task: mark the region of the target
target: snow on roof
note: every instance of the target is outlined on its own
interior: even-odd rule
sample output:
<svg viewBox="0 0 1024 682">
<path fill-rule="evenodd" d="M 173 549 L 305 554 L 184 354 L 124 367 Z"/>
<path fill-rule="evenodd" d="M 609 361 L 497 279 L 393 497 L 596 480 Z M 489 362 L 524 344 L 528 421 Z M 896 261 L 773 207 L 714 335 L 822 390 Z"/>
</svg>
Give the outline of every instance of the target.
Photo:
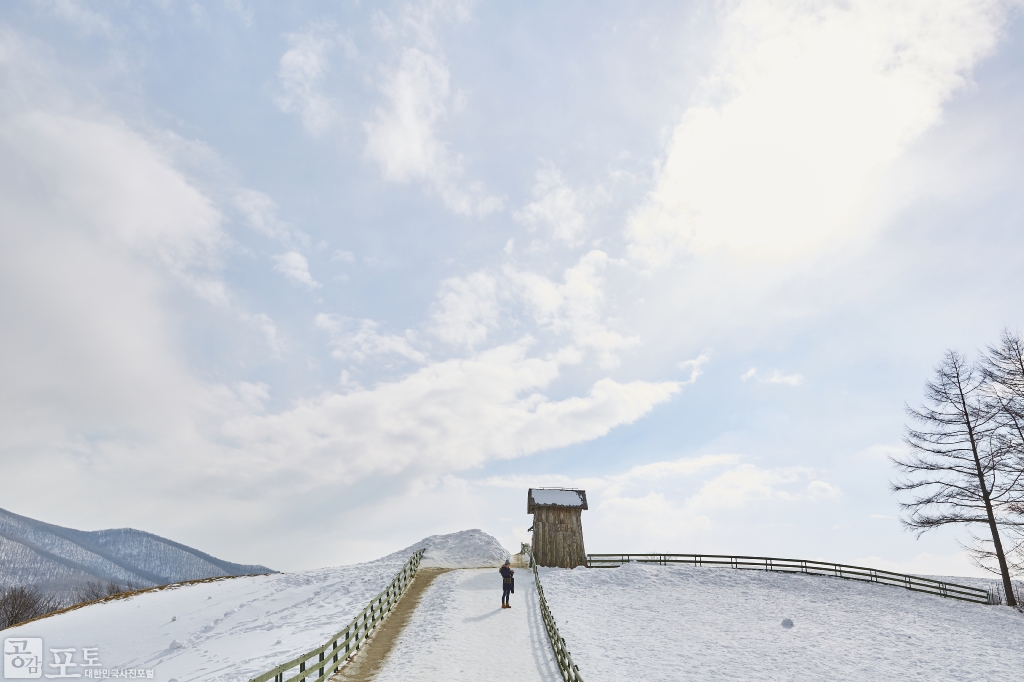
<svg viewBox="0 0 1024 682">
<path fill-rule="evenodd" d="M 557 506 L 587 509 L 586 493 L 582 490 L 572 489 L 530 489 L 528 493 L 528 513 L 533 513 L 533 506 Z"/>
<path fill-rule="evenodd" d="M 552 504 L 564 506 L 582 506 L 582 500 L 578 492 L 574 490 L 533 490 L 533 498 L 535 504 L 544 505 Z"/>
</svg>

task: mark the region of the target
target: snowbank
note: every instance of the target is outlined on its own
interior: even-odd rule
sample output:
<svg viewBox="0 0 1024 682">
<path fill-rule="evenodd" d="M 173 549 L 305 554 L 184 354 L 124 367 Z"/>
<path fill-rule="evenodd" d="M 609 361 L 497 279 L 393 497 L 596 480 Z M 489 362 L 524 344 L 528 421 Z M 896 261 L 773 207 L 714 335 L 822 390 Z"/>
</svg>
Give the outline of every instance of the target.
<svg viewBox="0 0 1024 682">
<path fill-rule="evenodd" d="M 1024 615 L 1009 608 L 978 605 L 916 593 L 899 588 L 827 577 L 727 569 L 629 564 L 617 569 L 540 569 L 541 579 L 550 607 L 582 676 L 589 681 L 620 679 L 667 680 L 689 679 L 882 680 L 1018 680 L 1024 665 Z M 793 627 L 784 627 L 783 619 L 790 619 Z"/>
<path fill-rule="evenodd" d="M 404 549 L 381 559 L 394 561 L 401 557 L 407 557 L 420 548 L 426 549 L 421 566 L 428 567 L 463 568 L 498 567 L 511 556 L 495 538 L 478 529 L 472 529 L 444 535 L 430 536 Z"/>
<path fill-rule="evenodd" d="M 84 648 L 97 648 L 102 670 L 153 670 L 153 680 L 208 681 L 247 680 L 326 642 L 343 627 L 384 588 L 416 549 L 427 547 L 427 566 L 482 566 L 499 564 L 507 554 L 495 539 L 477 530 L 430 537 L 403 550 L 365 564 L 292 573 L 234 578 L 143 593 L 125 599 L 96 604 L 7 630 L 3 637 L 42 637 L 46 663 L 54 661 L 48 649 L 75 648 L 73 662 L 84 662 Z M 60 671 L 44 667 L 43 674 L 55 674 Z M 69 672 L 86 673 L 82 667 Z"/>
</svg>

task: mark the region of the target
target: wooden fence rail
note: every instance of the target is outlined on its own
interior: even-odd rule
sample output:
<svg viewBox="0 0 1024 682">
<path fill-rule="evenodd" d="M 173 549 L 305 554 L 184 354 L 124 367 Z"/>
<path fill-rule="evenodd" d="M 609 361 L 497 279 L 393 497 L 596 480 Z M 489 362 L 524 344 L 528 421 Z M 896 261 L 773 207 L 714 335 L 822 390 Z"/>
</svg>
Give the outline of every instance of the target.
<svg viewBox="0 0 1024 682">
<path fill-rule="evenodd" d="M 833 576 L 841 578 L 903 587 L 910 590 L 982 604 L 992 604 L 989 593 L 986 589 L 972 587 L 877 569 L 809 560 L 800 560 L 765 557 L 687 554 L 587 554 L 589 568 L 614 568 L 630 562 L 659 564 L 664 565 L 677 563 L 698 566 L 722 566 L 734 568 Z"/>
<path fill-rule="evenodd" d="M 553 650 L 555 659 L 564 682 L 584 682 L 579 674 L 578 667 L 574 663 L 563 639 L 558 632 L 557 626 L 548 606 L 540 580 L 537 565 L 533 562 L 531 556 L 531 563 L 537 589 L 542 616 Z"/>
<path fill-rule="evenodd" d="M 314 682 L 323 682 L 341 668 L 358 649 L 366 638 L 391 610 L 417 572 L 424 550 L 420 549 L 414 553 L 387 587 L 380 593 L 342 630 L 323 645 L 250 680 L 250 682 L 307 682 L 311 677 Z"/>
</svg>

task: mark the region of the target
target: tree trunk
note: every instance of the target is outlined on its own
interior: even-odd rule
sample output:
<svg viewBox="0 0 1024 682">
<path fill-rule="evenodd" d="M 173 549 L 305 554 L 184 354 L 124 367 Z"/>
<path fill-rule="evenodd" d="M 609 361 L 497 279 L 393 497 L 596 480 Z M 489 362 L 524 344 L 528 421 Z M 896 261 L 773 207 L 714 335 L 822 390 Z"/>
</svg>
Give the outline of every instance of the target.
<svg viewBox="0 0 1024 682">
<path fill-rule="evenodd" d="M 1009 570 L 998 531 L 990 496 L 990 492 L 986 483 L 981 463 L 973 426 L 966 398 L 961 387 L 959 392 L 971 446 L 980 488 L 985 506 L 988 522 L 992 537 L 994 548 L 1001 574 L 1007 605 L 1015 607 L 1017 605 Z"/>
</svg>

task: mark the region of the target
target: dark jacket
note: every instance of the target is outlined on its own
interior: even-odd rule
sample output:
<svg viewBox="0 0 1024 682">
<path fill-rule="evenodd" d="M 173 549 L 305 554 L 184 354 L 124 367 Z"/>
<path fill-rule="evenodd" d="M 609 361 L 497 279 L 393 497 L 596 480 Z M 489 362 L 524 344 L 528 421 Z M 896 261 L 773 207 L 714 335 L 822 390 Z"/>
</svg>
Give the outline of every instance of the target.
<svg viewBox="0 0 1024 682">
<path fill-rule="evenodd" d="M 503 578 L 503 583 L 507 585 L 511 583 L 514 571 L 508 566 L 502 566 L 499 571 Z"/>
</svg>

